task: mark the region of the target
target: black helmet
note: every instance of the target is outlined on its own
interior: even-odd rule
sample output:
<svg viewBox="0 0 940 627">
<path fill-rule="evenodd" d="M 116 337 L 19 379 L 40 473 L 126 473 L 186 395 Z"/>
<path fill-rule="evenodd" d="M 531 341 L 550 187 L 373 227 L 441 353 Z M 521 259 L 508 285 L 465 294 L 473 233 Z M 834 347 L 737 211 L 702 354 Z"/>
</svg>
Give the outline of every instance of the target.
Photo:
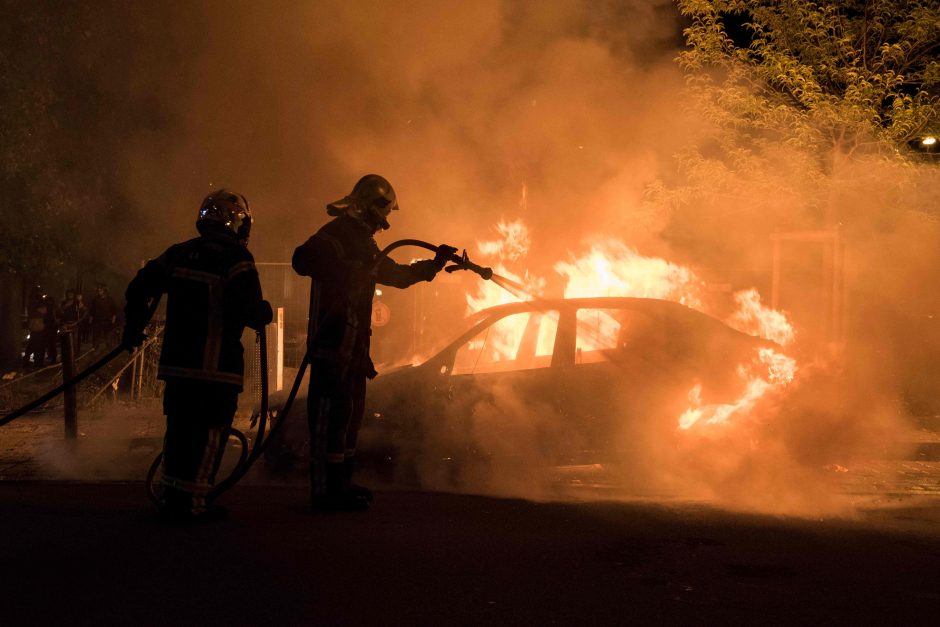
<svg viewBox="0 0 940 627">
<path fill-rule="evenodd" d="M 196 222 L 196 226 L 200 233 L 214 225 L 219 225 L 232 232 L 239 241 L 247 242 L 252 224 L 252 218 L 247 199 L 241 195 L 223 188 L 209 194 L 201 204 Z"/>
<path fill-rule="evenodd" d="M 351 193 L 343 198 L 327 205 L 327 213 L 334 216 L 347 215 L 355 219 L 371 230 L 386 229 L 390 227 L 387 218 L 391 211 L 399 209 L 395 192 L 388 180 L 381 176 L 374 174 L 368 174 L 360 179 L 355 185 Z"/>
</svg>

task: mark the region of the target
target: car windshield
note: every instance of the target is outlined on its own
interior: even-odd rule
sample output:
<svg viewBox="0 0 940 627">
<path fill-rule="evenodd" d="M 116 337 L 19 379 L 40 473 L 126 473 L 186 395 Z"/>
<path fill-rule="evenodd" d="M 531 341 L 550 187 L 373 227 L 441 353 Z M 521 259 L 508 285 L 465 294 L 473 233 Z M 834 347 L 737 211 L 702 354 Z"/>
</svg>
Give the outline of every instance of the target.
<svg viewBox="0 0 940 627">
<path fill-rule="evenodd" d="M 447 348 L 454 340 L 477 324 L 489 314 L 488 309 L 474 313 L 453 325 L 448 331 L 426 345 L 420 352 L 397 361 L 380 364 L 385 368 L 420 364 Z"/>
</svg>

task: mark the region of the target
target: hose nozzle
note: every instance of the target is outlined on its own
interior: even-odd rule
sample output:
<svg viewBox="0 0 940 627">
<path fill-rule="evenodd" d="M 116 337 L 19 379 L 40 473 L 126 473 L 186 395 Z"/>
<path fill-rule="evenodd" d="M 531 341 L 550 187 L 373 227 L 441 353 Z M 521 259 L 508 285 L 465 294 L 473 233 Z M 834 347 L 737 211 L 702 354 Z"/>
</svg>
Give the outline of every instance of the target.
<svg viewBox="0 0 940 627">
<path fill-rule="evenodd" d="M 459 270 L 468 270 L 477 274 L 485 280 L 491 279 L 493 275 L 493 271 L 491 268 L 478 265 L 470 261 L 467 253 L 465 248 L 461 256 L 455 254 L 451 257 L 450 261 L 454 264 L 445 268 L 448 274 Z"/>
</svg>

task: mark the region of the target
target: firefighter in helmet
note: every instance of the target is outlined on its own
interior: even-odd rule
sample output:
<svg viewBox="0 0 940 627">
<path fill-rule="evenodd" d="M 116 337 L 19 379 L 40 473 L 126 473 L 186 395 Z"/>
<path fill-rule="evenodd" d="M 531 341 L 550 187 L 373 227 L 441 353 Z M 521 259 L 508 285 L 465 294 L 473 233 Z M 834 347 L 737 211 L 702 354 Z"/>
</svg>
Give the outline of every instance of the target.
<svg viewBox="0 0 940 627">
<path fill-rule="evenodd" d="M 144 266 L 126 288 L 125 326 L 121 343 L 131 351 L 145 340 L 144 330 L 152 313 L 151 305 L 163 294 L 167 294 L 165 327 L 157 377 L 165 381 L 164 408 L 167 423 L 164 444 L 160 514 L 167 519 L 187 521 L 214 520 L 224 517 L 224 509 L 206 504 L 206 497 L 214 481 L 242 389 L 244 366 L 241 338 L 245 326 L 259 331 L 273 318 L 270 304 L 263 299 L 258 273 L 247 245 L 253 219 L 246 199 L 240 194 L 223 189 L 210 193 L 200 206 L 195 226 L 200 236 L 172 246 Z"/>
<path fill-rule="evenodd" d="M 327 213 L 334 218 L 294 251 L 292 265 L 297 274 L 312 278 L 307 343 L 311 366 L 308 400 L 308 423 L 310 434 L 310 463 L 311 503 L 314 510 L 366 510 L 371 502 L 371 494 L 367 489 L 352 483 L 357 436 L 363 414 L 367 380 L 377 375 L 369 355 L 372 302 L 376 284 L 404 288 L 420 281 L 432 281 L 457 249 L 446 245 L 439 246 L 435 259 L 417 261 L 409 265 L 398 264 L 388 257 L 378 259 L 379 249 L 373 237 L 377 231 L 389 228 L 388 215 L 399 208 L 395 192 L 387 179 L 370 173 L 359 180 L 348 196 L 327 205 Z"/>
</svg>

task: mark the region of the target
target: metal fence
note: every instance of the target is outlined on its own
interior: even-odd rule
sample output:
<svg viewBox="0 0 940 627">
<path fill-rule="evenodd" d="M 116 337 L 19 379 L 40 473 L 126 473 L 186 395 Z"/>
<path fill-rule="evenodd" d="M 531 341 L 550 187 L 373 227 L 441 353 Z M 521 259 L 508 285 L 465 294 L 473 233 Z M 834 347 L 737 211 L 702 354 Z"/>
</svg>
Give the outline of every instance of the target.
<svg viewBox="0 0 940 627">
<path fill-rule="evenodd" d="M 284 366 L 295 368 L 299 366 L 305 353 L 309 298 L 309 279 L 296 274 L 289 263 L 256 263 L 265 299 L 269 300 L 276 313 L 279 308 L 283 309 L 283 344 Z M 274 343 L 269 341 L 269 346 Z"/>
<path fill-rule="evenodd" d="M 290 371 L 299 367 L 305 353 L 308 309 L 309 280 L 296 274 L 289 263 L 257 263 L 264 298 L 271 303 L 275 315 L 274 320 L 266 330 L 268 352 L 267 356 L 269 391 L 273 393 L 291 383 L 285 380 L 285 370 Z M 242 338 L 245 354 L 245 376 L 244 389 L 240 408 L 249 409 L 260 396 L 260 345 L 254 332 L 248 328 Z"/>
</svg>

